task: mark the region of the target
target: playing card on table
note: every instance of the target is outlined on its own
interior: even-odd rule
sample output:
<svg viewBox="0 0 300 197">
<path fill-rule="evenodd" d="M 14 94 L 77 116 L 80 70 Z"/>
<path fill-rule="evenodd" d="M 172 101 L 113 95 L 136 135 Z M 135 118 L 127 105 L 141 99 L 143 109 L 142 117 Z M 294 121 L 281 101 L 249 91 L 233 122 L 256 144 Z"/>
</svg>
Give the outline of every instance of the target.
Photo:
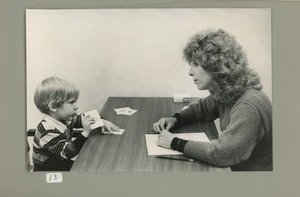
<svg viewBox="0 0 300 197">
<path fill-rule="evenodd" d="M 129 109 L 130 111 L 130 108 L 128 107 L 124 107 L 126 108 L 118 108 L 113 110 L 115 110 L 117 114 L 126 114 Z"/>
<path fill-rule="evenodd" d="M 114 109 L 118 115 L 122 114 L 123 115 L 129 115 L 129 116 L 135 113 L 136 112 L 138 111 L 133 109 L 130 108 L 130 107 L 126 107 L 124 108 L 120 108 Z"/>
<path fill-rule="evenodd" d="M 109 133 L 108 131 L 103 132 L 103 134 L 109 134 L 118 135 L 122 135 L 125 130 L 126 129 L 121 129 L 118 131 L 114 131 L 113 133 Z"/>
<path fill-rule="evenodd" d="M 126 115 L 130 115 L 134 114 L 137 110 L 131 109 L 130 109 L 124 114 Z"/>
<path fill-rule="evenodd" d="M 91 129 L 94 129 L 99 127 L 104 126 L 104 124 L 97 110 L 96 109 L 85 113 L 84 112 L 85 117 L 88 116 L 91 118 L 92 118 L 96 121 L 94 123 L 90 125 Z"/>
</svg>

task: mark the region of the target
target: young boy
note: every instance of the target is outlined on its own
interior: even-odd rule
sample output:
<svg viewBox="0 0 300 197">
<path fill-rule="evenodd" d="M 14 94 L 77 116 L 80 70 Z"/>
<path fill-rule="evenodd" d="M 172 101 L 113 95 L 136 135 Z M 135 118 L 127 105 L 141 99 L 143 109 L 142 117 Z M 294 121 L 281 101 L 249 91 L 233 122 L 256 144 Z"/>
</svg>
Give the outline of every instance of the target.
<svg viewBox="0 0 300 197">
<path fill-rule="evenodd" d="M 41 122 L 38 124 L 33 141 L 33 155 L 34 171 L 69 171 L 73 164 L 72 158 L 78 154 L 91 131 L 90 125 L 94 123 L 94 119 L 88 116 L 83 116 L 85 114 L 77 115 L 77 111 L 78 107 L 76 102 L 79 96 L 79 91 L 77 87 L 68 81 L 55 77 L 51 77 L 42 81 L 37 88 L 34 95 L 34 101 L 37 108 L 45 115 Z M 116 131 L 120 129 L 110 122 L 103 120 L 106 128 L 109 132 Z M 83 128 L 83 132 L 78 135 L 76 139 L 72 141 L 73 128 Z"/>
</svg>

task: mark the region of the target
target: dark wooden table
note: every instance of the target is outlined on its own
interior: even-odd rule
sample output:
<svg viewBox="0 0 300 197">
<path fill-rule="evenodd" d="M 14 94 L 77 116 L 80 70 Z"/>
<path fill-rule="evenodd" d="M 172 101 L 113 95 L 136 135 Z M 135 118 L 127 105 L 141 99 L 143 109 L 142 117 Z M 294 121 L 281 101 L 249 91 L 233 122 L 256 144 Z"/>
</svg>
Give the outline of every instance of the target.
<svg viewBox="0 0 300 197">
<path fill-rule="evenodd" d="M 163 116 L 171 116 L 190 103 L 174 103 L 172 98 L 128 97 L 109 97 L 100 114 L 102 117 L 112 122 L 121 128 L 126 129 L 122 135 L 109 135 L 101 134 L 98 129 L 92 131 L 88 139 L 85 143 L 74 164 L 71 171 L 87 171 L 94 172 L 98 171 L 121 172 L 155 172 L 178 171 L 186 172 L 191 171 L 230 171 L 230 168 L 217 168 L 197 161 L 193 162 L 182 161 L 156 158 L 155 156 L 148 156 L 146 143 L 145 134 L 153 134 L 153 123 L 157 122 Z M 181 127 L 173 132 L 205 132 L 210 140 L 217 138 L 218 134 L 214 122 L 207 123 L 197 123 Z M 130 107 L 139 111 L 130 116 L 122 115 L 117 115 L 114 108 Z"/>
</svg>

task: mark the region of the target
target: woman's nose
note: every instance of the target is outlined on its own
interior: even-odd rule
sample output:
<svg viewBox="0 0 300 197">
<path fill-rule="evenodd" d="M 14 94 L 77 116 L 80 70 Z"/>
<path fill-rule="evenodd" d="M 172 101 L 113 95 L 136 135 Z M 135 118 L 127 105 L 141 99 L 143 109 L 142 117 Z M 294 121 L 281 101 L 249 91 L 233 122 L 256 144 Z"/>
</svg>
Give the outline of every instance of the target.
<svg viewBox="0 0 300 197">
<path fill-rule="evenodd" d="M 188 76 L 193 76 L 194 75 L 194 71 L 192 66 L 191 66 L 188 73 L 190 75 Z"/>
<path fill-rule="evenodd" d="M 75 109 L 76 110 L 79 108 L 77 104 L 76 103 L 74 107 Z"/>
</svg>

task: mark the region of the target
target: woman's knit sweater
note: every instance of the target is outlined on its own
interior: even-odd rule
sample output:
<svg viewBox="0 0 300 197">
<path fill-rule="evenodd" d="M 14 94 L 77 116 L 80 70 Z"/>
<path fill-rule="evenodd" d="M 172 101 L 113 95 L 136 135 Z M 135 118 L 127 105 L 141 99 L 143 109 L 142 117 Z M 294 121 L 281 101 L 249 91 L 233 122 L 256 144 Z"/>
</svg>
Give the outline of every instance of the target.
<svg viewBox="0 0 300 197">
<path fill-rule="evenodd" d="M 188 141 L 183 149 L 183 153 L 188 156 L 197 160 L 208 163 L 215 166 L 224 167 L 230 167 L 234 171 L 273 171 L 272 158 L 272 108 L 271 103 L 267 96 L 261 91 L 253 89 L 247 89 L 244 93 L 237 101 L 236 103 L 228 105 L 228 104 L 219 103 L 213 100 L 212 96 L 209 96 L 204 99 L 200 99 L 197 104 L 191 104 L 190 107 L 178 113 L 180 116 L 180 124 L 182 125 L 198 121 L 212 121 L 220 117 L 220 122 L 221 132 L 218 139 L 207 142 Z"/>
</svg>

